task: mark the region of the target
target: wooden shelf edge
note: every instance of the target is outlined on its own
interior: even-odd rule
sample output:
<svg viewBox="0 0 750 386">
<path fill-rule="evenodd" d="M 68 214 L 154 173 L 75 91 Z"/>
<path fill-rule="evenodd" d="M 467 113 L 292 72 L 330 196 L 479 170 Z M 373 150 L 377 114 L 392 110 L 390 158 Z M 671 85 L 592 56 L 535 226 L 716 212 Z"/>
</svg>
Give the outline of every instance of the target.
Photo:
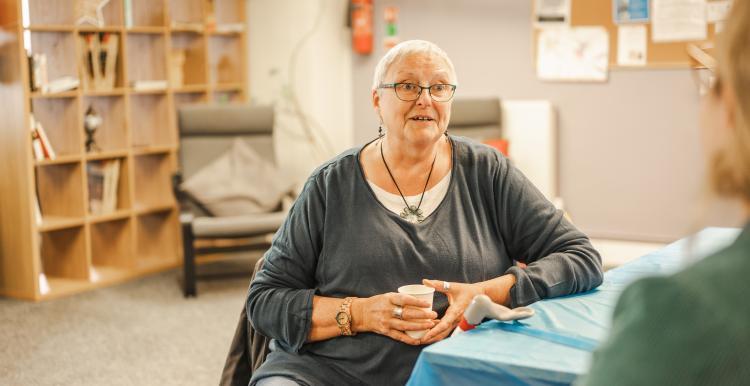
<svg viewBox="0 0 750 386">
<path fill-rule="evenodd" d="M 50 292 L 41 295 L 39 299 L 31 299 L 39 301 L 50 300 L 72 295 L 100 288 L 121 284 L 134 279 L 141 278 L 145 275 L 159 272 L 179 267 L 179 260 L 176 256 L 174 260 L 158 259 L 139 259 L 136 263 L 136 267 L 126 268 L 112 267 L 108 266 L 92 265 L 99 275 L 99 279 L 95 281 L 80 279 L 73 279 L 50 277 L 47 278 L 50 286 Z"/>
<path fill-rule="evenodd" d="M 38 232 L 50 232 L 72 228 L 81 227 L 85 224 L 85 217 L 70 217 L 50 216 L 46 216 L 38 227 Z"/>
<path fill-rule="evenodd" d="M 37 25 L 32 24 L 24 28 L 32 32 L 73 32 L 77 29 L 75 25 L 59 24 L 35 24 Z"/>
<path fill-rule="evenodd" d="M 110 90 L 84 90 L 82 94 L 86 97 L 100 97 L 119 96 L 123 96 L 126 92 L 125 88 L 115 88 Z"/>
<path fill-rule="evenodd" d="M 171 152 L 176 150 L 178 148 L 173 145 L 155 145 L 157 146 L 137 147 L 133 148 L 133 156 L 156 155 L 167 155 Z"/>
<path fill-rule="evenodd" d="M 54 93 L 50 93 L 32 92 L 30 97 L 33 99 L 39 99 L 62 98 L 73 98 L 78 96 L 78 90 L 72 90 L 68 91 Z"/>
<path fill-rule="evenodd" d="M 87 219 L 90 224 L 100 224 L 100 223 L 117 221 L 126 219 L 130 217 L 131 213 L 130 209 L 121 209 L 114 212 L 105 214 L 101 214 L 89 215 Z"/>
<path fill-rule="evenodd" d="M 166 33 L 168 27 L 162 26 L 136 26 L 132 27 L 129 27 L 124 30 L 129 33 L 142 34 L 161 34 Z"/>
<path fill-rule="evenodd" d="M 128 153 L 128 149 L 122 149 L 120 150 L 115 150 L 105 151 L 98 153 L 86 153 L 85 159 L 88 161 L 94 161 L 110 159 L 122 158 L 127 157 Z"/>
<path fill-rule="evenodd" d="M 137 208 L 135 211 L 136 215 L 140 216 L 144 216 L 157 214 L 174 210 L 177 208 L 176 203 L 172 202 L 174 203 L 169 203 L 153 205 Z"/>
<path fill-rule="evenodd" d="M 38 161 L 35 161 L 35 164 L 38 166 L 61 165 L 66 164 L 79 163 L 83 158 L 79 155 L 65 155 L 63 156 L 59 156 L 54 159 L 50 159 Z"/>
</svg>

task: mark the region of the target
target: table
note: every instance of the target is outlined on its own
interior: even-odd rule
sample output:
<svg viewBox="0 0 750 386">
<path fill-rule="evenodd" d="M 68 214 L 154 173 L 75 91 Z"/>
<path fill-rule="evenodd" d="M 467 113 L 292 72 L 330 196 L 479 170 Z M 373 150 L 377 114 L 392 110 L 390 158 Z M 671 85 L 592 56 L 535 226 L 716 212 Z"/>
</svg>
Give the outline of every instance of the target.
<svg viewBox="0 0 750 386">
<path fill-rule="evenodd" d="M 731 243 L 741 230 L 732 228 L 707 228 L 694 235 L 692 253 L 688 253 L 689 238 L 682 239 L 604 274 L 604 282 L 600 287 L 585 293 L 540 301 L 531 305 L 536 313 L 532 318 L 513 323 L 487 321 L 475 329 L 424 348 L 407 383 L 411 386 L 428 385 L 498 384 L 525 385 L 568 385 L 588 369 L 591 353 L 607 336 L 614 307 L 619 296 L 626 286 L 635 280 L 647 276 L 671 274 L 691 263 Z"/>
</svg>

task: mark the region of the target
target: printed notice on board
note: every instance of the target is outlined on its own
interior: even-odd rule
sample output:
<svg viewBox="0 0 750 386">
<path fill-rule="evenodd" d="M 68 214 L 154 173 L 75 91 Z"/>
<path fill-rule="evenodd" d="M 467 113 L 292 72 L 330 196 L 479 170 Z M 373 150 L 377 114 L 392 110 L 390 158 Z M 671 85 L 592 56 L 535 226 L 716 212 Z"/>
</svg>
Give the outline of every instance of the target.
<svg viewBox="0 0 750 386">
<path fill-rule="evenodd" d="M 647 30 L 645 25 L 622 25 L 618 27 L 618 41 L 617 64 L 623 66 L 645 66 L 647 62 Z"/>
<path fill-rule="evenodd" d="M 706 0 L 652 0 L 653 7 L 652 12 L 652 38 L 654 42 L 667 42 L 684 41 L 705 40 L 707 36 L 706 7 Z"/>
<path fill-rule="evenodd" d="M 535 6 L 534 21 L 535 27 L 560 26 L 569 25 L 570 20 L 571 4 L 570 0 L 535 0 L 534 4 Z"/>
<path fill-rule="evenodd" d="M 613 0 L 614 23 L 643 22 L 649 22 L 649 0 Z"/>
<path fill-rule="evenodd" d="M 725 20 L 728 13 L 730 9 L 732 4 L 730 0 L 724 0 L 722 1 L 713 1 L 707 3 L 707 20 L 709 23 L 722 22 Z"/>
<path fill-rule="evenodd" d="M 578 27 L 570 28 L 562 27 L 543 29 L 539 35 L 537 45 L 537 75 L 540 80 L 561 81 L 606 81 L 608 77 L 609 55 L 609 33 L 602 27 Z"/>
</svg>

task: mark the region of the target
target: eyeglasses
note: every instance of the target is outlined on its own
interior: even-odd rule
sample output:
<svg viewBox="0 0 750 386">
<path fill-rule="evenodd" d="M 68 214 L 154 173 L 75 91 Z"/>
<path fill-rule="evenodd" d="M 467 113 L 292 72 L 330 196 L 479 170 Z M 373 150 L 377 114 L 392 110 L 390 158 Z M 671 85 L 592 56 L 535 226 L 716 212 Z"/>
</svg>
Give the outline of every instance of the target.
<svg viewBox="0 0 750 386">
<path fill-rule="evenodd" d="M 698 89 L 699 94 L 703 96 L 707 94 L 711 91 L 719 90 L 720 86 L 720 82 L 716 72 L 716 61 L 710 52 L 714 49 L 711 44 L 701 45 L 690 44 L 687 48 L 688 54 L 691 60 L 691 69 L 692 75 Z"/>
<path fill-rule="evenodd" d="M 432 99 L 437 102 L 446 102 L 452 99 L 457 85 L 447 84 L 435 84 L 425 87 L 412 83 L 398 82 L 400 83 L 381 84 L 378 88 L 393 88 L 398 98 L 403 101 L 415 101 L 420 97 L 423 90 L 427 89 Z"/>
</svg>

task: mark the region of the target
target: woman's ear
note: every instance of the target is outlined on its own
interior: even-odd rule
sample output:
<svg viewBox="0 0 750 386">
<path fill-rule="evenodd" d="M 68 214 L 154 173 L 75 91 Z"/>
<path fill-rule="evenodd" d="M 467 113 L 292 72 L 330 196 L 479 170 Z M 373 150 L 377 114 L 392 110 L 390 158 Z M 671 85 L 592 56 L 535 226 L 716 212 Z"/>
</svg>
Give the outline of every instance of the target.
<svg viewBox="0 0 750 386">
<path fill-rule="evenodd" d="M 379 111 L 380 105 L 379 106 L 380 100 L 378 90 L 374 89 L 372 91 L 372 100 L 373 106 L 376 111 Z"/>
</svg>

